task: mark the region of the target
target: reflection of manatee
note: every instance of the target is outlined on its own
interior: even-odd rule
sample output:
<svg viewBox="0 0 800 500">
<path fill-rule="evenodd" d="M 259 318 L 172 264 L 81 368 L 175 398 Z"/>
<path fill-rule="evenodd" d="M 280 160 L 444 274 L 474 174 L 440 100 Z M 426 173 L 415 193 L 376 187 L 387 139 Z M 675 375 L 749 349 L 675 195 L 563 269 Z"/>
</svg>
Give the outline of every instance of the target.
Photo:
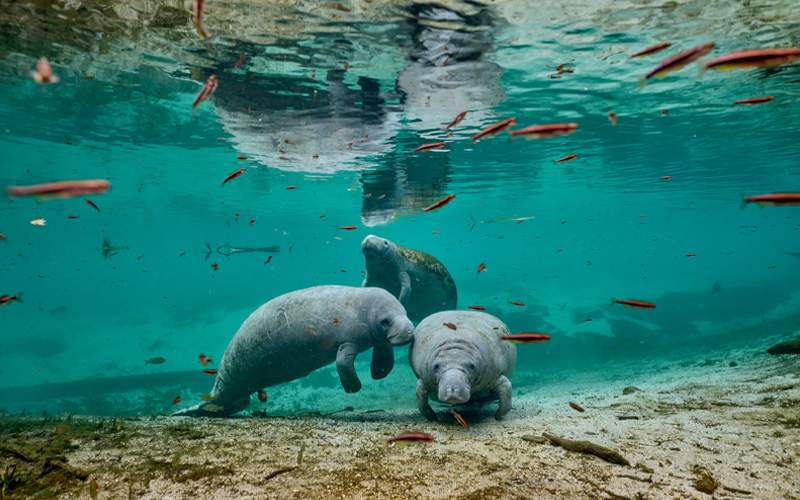
<svg viewBox="0 0 800 500">
<path fill-rule="evenodd" d="M 511 342 L 503 341 L 500 336 L 510 334 L 508 328 L 499 319 L 486 313 L 467 311 L 445 311 L 428 317 L 420 323 L 415 331 L 415 338 L 409 353 L 412 369 L 419 379 L 416 390 L 418 406 L 421 413 L 432 421 L 437 418 L 428 401 L 429 397 L 442 403 L 461 404 L 489 399 L 499 399 L 499 407 L 495 417 L 499 420 L 510 411 L 512 390 L 509 378 L 514 370 L 517 356 L 515 347 Z M 446 323 L 454 325 L 458 330 L 452 330 Z"/>
<path fill-rule="evenodd" d="M 398 246 L 386 239 L 370 235 L 363 240 L 362 245 L 366 270 L 366 276 L 362 286 L 383 288 L 399 299 L 412 321 L 418 322 L 430 315 L 440 311 L 451 310 L 457 308 L 457 293 L 454 281 L 444 265 L 436 258 L 423 252 Z"/>
<path fill-rule="evenodd" d="M 393 149 L 390 143 L 398 128 L 399 114 L 390 108 L 376 81 L 363 77 L 359 78 L 358 87 L 352 88 L 343 83 L 343 70 L 328 70 L 327 82 L 319 82 L 324 88 L 315 91 L 313 86 L 299 86 L 297 80 L 281 79 L 246 75 L 244 82 L 228 82 L 214 93 L 214 104 L 226 131 L 231 134 L 237 152 L 244 154 L 254 163 L 283 170 L 323 173 L 330 173 L 343 170 L 359 170 L 375 166 L 377 160 L 368 160 L 369 157 L 379 157 Z M 253 86 L 262 85 L 268 82 L 293 93 L 291 95 L 269 93 L 262 101 L 250 101 Z"/>
</svg>

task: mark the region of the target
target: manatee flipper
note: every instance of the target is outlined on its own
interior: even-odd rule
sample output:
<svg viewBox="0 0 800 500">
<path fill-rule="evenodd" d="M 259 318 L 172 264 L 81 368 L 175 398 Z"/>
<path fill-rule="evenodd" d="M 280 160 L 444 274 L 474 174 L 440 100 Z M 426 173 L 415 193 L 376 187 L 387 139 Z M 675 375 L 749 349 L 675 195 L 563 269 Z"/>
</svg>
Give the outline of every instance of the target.
<svg viewBox="0 0 800 500">
<path fill-rule="evenodd" d="M 411 280 L 409 274 L 406 272 L 402 272 L 398 274 L 398 279 L 401 285 L 401 289 L 398 298 L 401 304 L 405 306 L 410 298 L 411 292 Z"/>
<path fill-rule="evenodd" d="M 354 365 L 355 358 L 359 352 L 359 348 L 356 344 L 350 343 L 344 343 L 339 346 L 336 359 L 336 365 L 342 386 L 347 393 L 354 393 L 360 391 L 361 387 L 361 383 L 357 375 Z"/>
<path fill-rule="evenodd" d="M 416 392 L 418 407 L 420 411 L 428 420 L 433 421 L 437 420 L 436 414 L 432 409 L 429 403 L 429 399 L 430 393 L 427 389 L 422 379 L 419 379 L 416 387 Z"/>
<path fill-rule="evenodd" d="M 512 386 L 510 380 L 504 375 L 502 375 L 497 379 L 495 387 L 491 390 L 498 395 L 499 403 L 498 411 L 496 412 L 495 417 L 498 420 L 502 419 L 512 408 Z"/>
<path fill-rule="evenodd" d="M 386 377 L 392 370 L 394 363 L 394 355 L 392 347 L 384 344 L 381 344 L 374 347 L 371 365 L 371 375 L 374 380 L 378 380 Z"/>
</svg>

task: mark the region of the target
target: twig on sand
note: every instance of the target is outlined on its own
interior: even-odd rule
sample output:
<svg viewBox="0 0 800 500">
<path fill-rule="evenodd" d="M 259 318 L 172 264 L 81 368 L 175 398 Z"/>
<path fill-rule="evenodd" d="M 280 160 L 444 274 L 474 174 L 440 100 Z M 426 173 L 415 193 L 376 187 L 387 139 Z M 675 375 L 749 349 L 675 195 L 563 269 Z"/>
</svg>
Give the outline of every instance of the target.
<svg viewBox="0 0 800 500">
<path fill-rule="evenodd" d="M 11 444 L 0 444 L 0 450 L 2 450 L 13 454 L 29 462 L 37 462 L 44 461 L 46 467 L 47 466 L 57 468 L 84 481 L 89 475 L 87 472 L 77 469 L 66 463 L 56 460 L 52 460 L 31 450 Z"/>
<path fill-rule="evenodd" d="M 594 455 L 608 462 L 621 465 L 630 466 L 629 461 L 615 451 L 593 443 L 588 441 L 573 441 L 546 433 L 541 434 L 553 443 L 567 450 L 582 453 Z"/>
<path fill-rule="evenodd" d="M 271 479 L 280 474 L 286 473 L 291 471 L 297 468 L 297 466 L 290 466 L 292 467 L 287 467 L 276 470 L 266 475 L 263 480 L 266 481 Z"/>
</svg>

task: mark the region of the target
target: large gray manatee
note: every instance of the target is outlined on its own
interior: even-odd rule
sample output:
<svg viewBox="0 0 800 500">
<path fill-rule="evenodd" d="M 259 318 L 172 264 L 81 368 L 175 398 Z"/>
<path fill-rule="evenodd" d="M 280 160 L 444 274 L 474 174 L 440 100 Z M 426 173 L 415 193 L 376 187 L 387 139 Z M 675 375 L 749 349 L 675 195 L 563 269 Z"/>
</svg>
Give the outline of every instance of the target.
<svg viewBox="0 0 800 500">
<path fill-rule="evenodd" d="M 445 403 L 460 404 L 482 400 L 499 399 L 499 407 L 494 418 L 501 419 L 511 410 L 512 387 L 509 378 L 514 370 L 516 362 L 516 348 L 511 342 L 500 339 L 502 335 L 510 335 L 507 326 L 495 317 L 485 313 L 468 311 L 445 311 L 425 318 L 416 328 L 414 341 L 409 353 L 411 367 L 419 379 L 416 388 L 417 401 L 420 412 L 430 420 L 436 420 L 436 416 L 429 403 L 428 398 Z M 445 324 L 455 325 L 456 331 Z"/>
<path fill-rule="evenodd" d="M 249 404 L 251 395 L 261 389 L 303 377 L 317 369 L 335 361 L 342 385 L 347 393 L 359 392 L 361 383 L 355 371 L 354 360 L 358 354 L 372 348 L 371 376 L 376 380 L 388 375 L 394 364 L 393 347 L 408 344 L 413 340 L 414 328 L 403 307 L 395 297 L 383 289 L 336 286 L 318 286 L 288 293 L 275 298 L 260 307 L 245 320 L 227 347 L 221 360 L 213 389 L 210 394 L 214 399 L 172 415 L 226 416 L 244 410 Z"/>
<path fill-rule="evenodd" d="M 398 246 L 386 239 L 369 234 L 362 242 L 362 248 L 366 269 L 366 277 L 361 286 L 383 288 L 399 299 L 408 312 L 408 317 L 417 322 L 436 312 L 455 309 L 457 305 L 457 292 L 455 283 L 445 266 L 436 258 L 423 252 Z"/>
</svg>

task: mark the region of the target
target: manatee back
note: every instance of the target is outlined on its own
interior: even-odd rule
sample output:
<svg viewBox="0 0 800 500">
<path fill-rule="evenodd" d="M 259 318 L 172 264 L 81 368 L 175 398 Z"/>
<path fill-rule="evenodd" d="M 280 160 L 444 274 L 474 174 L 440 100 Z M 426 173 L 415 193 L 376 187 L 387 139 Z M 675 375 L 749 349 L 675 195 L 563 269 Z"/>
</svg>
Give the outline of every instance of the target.
<svg viewBox="0 0 800 500">
<path fill-rule="evenodd" d="M 406 307 L 411 319 L 418 322 L 430 315 L 441 311 L 454 310 L 457 306 L 457 291 L 455 282 L 445 266 L 437 259 L 431 255 L 420 251 L 397 246 L 398 254 L 397 260 L 400 271 L 405 271 L 410 275 L 412 291 L 410 300 Z"/>
</svg>

